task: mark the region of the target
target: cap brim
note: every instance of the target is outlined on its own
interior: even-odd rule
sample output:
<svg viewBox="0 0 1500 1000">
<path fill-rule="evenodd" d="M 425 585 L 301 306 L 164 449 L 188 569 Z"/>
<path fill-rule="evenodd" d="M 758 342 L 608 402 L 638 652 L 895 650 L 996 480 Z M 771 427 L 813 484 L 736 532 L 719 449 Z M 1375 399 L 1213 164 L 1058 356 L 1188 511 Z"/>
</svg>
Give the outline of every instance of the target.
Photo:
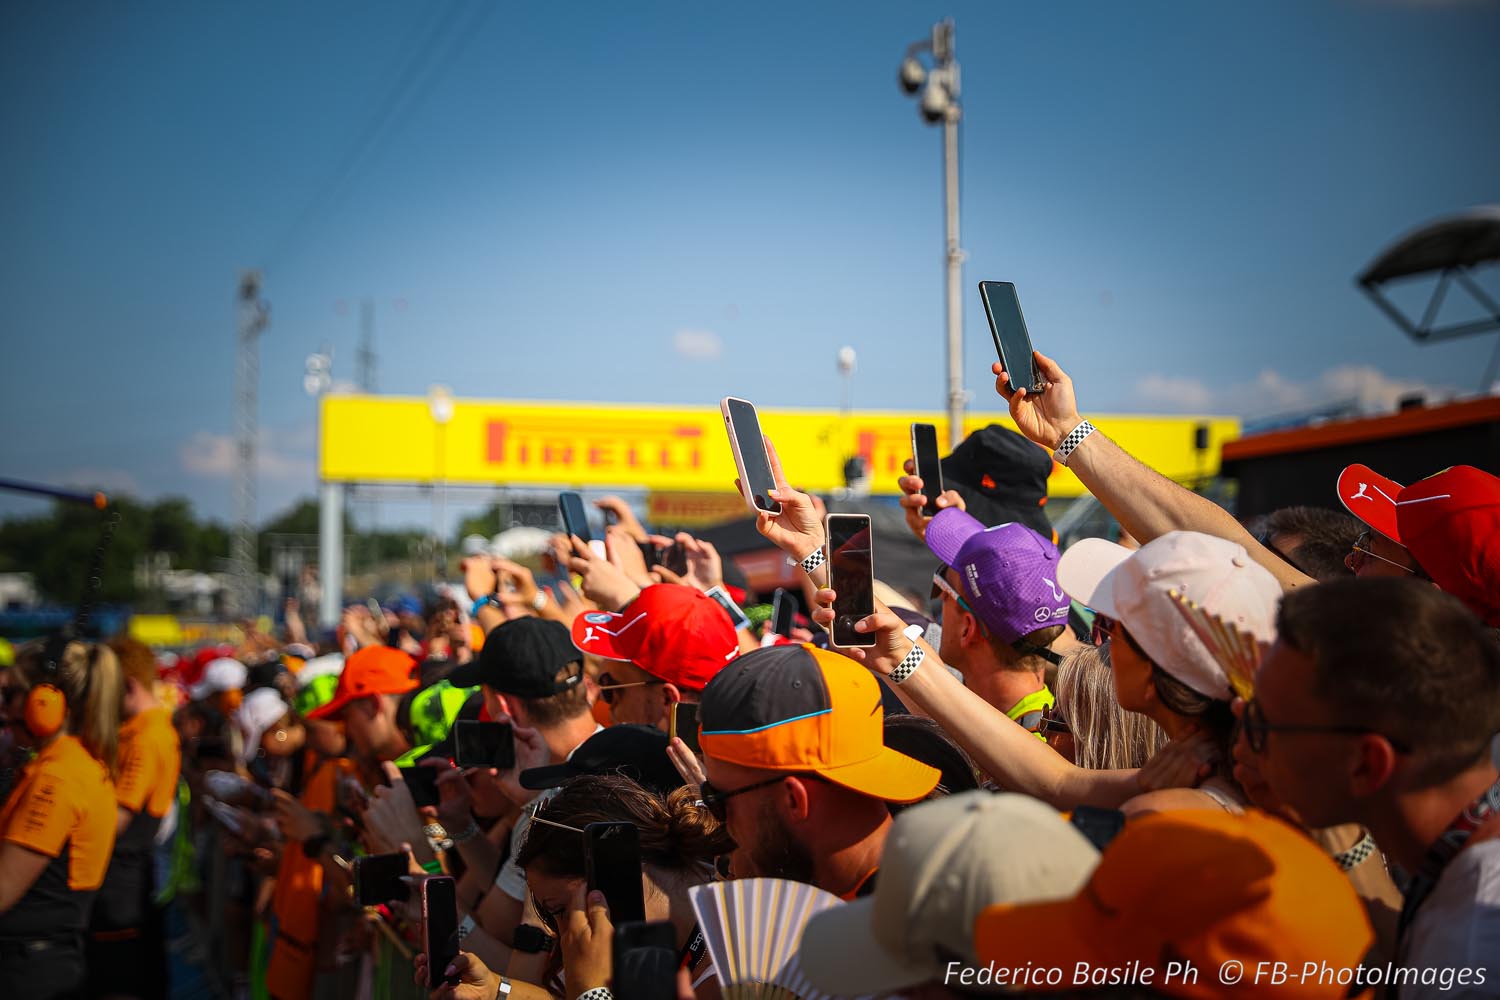
<svg viewBox="0 0 1500 1000">
<path fill-rule="evenodd" d="M 544 790 L 560 786 L 571 778 L 585 773 L 567 762 L 558 764 L 526 769 L 520 772 L 518 778 L 521 787 L 531 790 Z"/>
<path fill-rule="evenodd" d="M 1397 514 L 1397 498 L 1404 487 L 1361 464 L 1347 466 L 1340 474 L 1337 481 L 1337 491 L 1340 501 L 1350 513 L 1369 527 L 1396 542 L 1400 542 Z"/>
<path fill-rule="evenodd" d="M 1109 928 L 1093 928 L 1091 918 L 1094 908 L 1081 902 L 1080 896 L 1065 899 L 1023 904 L 997 904 L 984 909 L 975 922 L 974 935 L 975 952 L 981 965 L 1003 965 L 1009 960 L 1021 957 L 1039 967 L 1067 967 L 1097 957 L 1099 950 L 1096 946 L 1099 939 L 1109 939 Z"/>
<path fill-rule="evenodd" d="M 888 802 L 905 803 L 917 801 L 931 793 L 942 777 L 939 770 L 888 747 L 884 747 L 877 755 L 867 760 L 837 767 L 813 767 L 815 772 L 836 784 Z"/>
<path fill-rule="evenodd" d="M 813 985 L 822 991 L 840 996 L 864 996 L 896 991 L 930 981 L 941 974 L 941 969 L 902 961 L 884 950 L 873 936 L 874 897 L 863 897 L 813 915 L 805 927 L 798 951 L 801 971 Z"/>
<path fill-rule="evenodd" d="M 358 696 L 351 693 L 336 695 L 332 700 L 309 713 L 307 718 L 315 720 L 327 720 L 335 718 L 344 708 Z"/>
<path fill-rule="evenodd" d="M 1059 561 L 1057 583 L 1065 593 L 1097 612 L 1111 618 L 1119 618 L 1114 597 L 1114 571 L 1133 554 L 1131 550 L 1102 538 L 1085 538 L 1070 546 Z"/>
<path fill-rule="evenodd" d="M 466 663 L 456 666 L 444 676 L 451 686 L 459 688 L 466 688 L 479 686 L 482 682 L 481 656 L 475 656 Z"/>
<path fill-rule="evenodd" d="M 924 538 L 928 549 L 944 563 L 951 566 L 957 561 L 959 553 L 967 540 L 985 529 L 983 523 L 965 511 L 954 508 L 944 508 L 928 524 Z"/>
<path fill-rule="evenodd" d="M 605 612 L 586 612 L 575 616 L 570 630 L 572 642 L 576 648 L 585 653 L 606 659 L 629 662 L 633 658 L 615 642 L 625 619 L 623 614 Z"/>
</svg>

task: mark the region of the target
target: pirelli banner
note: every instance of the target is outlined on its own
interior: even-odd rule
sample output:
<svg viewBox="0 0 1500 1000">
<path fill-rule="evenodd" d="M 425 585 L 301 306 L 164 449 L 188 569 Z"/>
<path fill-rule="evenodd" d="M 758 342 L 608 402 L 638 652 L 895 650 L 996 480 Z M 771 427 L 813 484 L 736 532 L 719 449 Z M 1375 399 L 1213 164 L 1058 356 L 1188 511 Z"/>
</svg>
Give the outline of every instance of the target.
<svg viewBox="0 0 1500 1000">
<path fill-rule="evenodd" d="M 732 493 L 736 471 L 718 406 L 700 408 L 497 400 L 454 400 L 449 420 L 439 423 L 425 398 L 329 394 L 321 402 L 320 476 L 327 481 L 375 483 L 457 483 L 531 487 L 639 489 L 659 492 Z M 856 453 L 867 459 L 875 494 L 894 494 L 903 462 L 910 457 L 910 422 L 935 423 L 940 441 L 946 441 L 946 420 L 938 413 L 766 409 L 760 412 L 763 430 L 775 443 L 792 484 L 817 492 L 842 487 L 845 461 Z M 1132 453 L 1165 475 L 1181 480 L 1216 474 L 1221 443 L 1239 436 L 1237 420 L 1215 417 L 1091 416 L 1095 423 Z M 1070 472 L 1054 464 L 1051 495 L 1072 497 L 1085 491 Z M 993 422 L 1011 425 L 1007 413 L 971 413 L 966 432 Z M 1207 441 L 1199 440 L 1198 428 L 1207 427 Z"/>
</svg>

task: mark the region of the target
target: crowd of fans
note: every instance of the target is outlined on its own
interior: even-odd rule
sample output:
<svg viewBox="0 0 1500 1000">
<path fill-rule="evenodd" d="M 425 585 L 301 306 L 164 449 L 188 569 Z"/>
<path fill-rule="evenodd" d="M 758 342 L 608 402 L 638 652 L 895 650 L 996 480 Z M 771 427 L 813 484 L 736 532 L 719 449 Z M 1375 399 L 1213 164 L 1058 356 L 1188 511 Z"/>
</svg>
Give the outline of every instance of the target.
<svg viewBox="0 0 1500 1000">
<path fill-rule="evenodd" d="M 585 834 L 599 823 L 634 827 L 645 922 L 661 923 L 673 956 L 661 997 L 761 996 L 714 959 L 726 926 L 705 927 L 695 906 L 725 879 L 802 882 L 836 898 L 832 906 L 758 932 L 790 939 L 806 995 L 960 997 L 1005 990 L 1079 996 L 1500 997 L 1500 478 L 1465 466 L 1404 486 L 1357 465 L 1327 487 L 1347 510 L 1284 510 L 1251 525 L 1139 463 L 1080 416 L 1071 379 L 1039 353 L 1044 393 L 1013 390 L 998 364 L 995 384 L 1020 432 L 986 427 L 949 455 L 935 517 L 917 475 L 899 480 L 907 522 L 935 559 L 930 595 L 905 597 L 885 586 L 858 628 L 873 645 L 834 648 L 823 502 L 792 487 L 767 442 L 780 512 L 756 514 L 760 534 L 806 570 L 798 623 L 778 635 L 760 608 L 741 629 L 706 591 L 725 585 L 721 556 L 700 538 L 652 536 L 617 499 L 602 548 L 562 535 L 531 566 L 483 554 L 463 561 L 463 592 L 387 609 L 351 604 L 336 634 L 311 638 L 290 605 L 284 632 L 168 661 L 134 640 L 32 642 L 0 671 L 0 997 L 183 996 L 189 980 L 207 996 L 633 999 L 616 968 L 616 927 Z M 408 885 L 451 877 L 457 958 L 433 949 L 418 894 L 359 901 L 361 859 L 403 853 Z M 1060 552 L 1039 505 L 1052 461 L 1067 465 L 1121 525 L 1120 542 L 1087 538 Z M 459 726 L 475 721 L 510 725 L 514 766 L 457 766 Z M 721 922 L 748 941 L 750 914 L 724 913 Z M 741 606 L 767 598 L 728 588 Z"/>
</svg>

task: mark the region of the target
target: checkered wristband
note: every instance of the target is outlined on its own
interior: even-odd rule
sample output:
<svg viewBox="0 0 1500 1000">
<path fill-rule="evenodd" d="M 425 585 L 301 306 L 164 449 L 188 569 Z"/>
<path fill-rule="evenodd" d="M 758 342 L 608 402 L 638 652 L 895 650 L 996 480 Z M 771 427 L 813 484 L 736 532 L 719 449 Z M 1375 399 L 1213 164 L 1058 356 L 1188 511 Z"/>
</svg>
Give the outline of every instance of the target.
<svg viewBox="0 0 1500 1000">
<path fill-rule="evenodd" d="M 1090 435 L 1097 429 L 1088 420 L 1083 420 L 1067 435 L 1053 453 L 1052 459 L 1059 465 L 1066 466 L 1068 457 Z"/>
<path fill-rule="evenodd" d="M 605 987 L 595 987 L 581 994 L 577 1000 L 614 1000 L 611 990 Z"/>
<path fill-rule="evenodd" d="M 1333 854 L 1333 858 L 1343 871 L 1349 871 L 1361 864 L 1375 851 L 1377 845 L 1372 836 L 1367 831 L 1359 842 L 1347 850 Z"/>
<path fill-rule="evenodd" d="M 898 685 L 902 683 L 915 671 L 925 658 L 925 650 L 918 644 L 914 644 L 911 650 L 899 664 L 893 669 L 889 676 L 891 683 Z"/>
<path fill-rule="evenodd" d="M 798 563 L 804 572 L 810 575 L 825 562 L 824 549 L 820 546 Z"/>
</svg>

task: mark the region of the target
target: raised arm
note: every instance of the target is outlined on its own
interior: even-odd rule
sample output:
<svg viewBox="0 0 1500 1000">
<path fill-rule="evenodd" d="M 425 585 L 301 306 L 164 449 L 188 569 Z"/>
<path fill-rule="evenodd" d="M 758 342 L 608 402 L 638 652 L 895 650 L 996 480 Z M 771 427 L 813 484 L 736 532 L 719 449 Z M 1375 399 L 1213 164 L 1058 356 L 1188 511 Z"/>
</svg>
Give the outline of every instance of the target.
<svg viewBox="0 0 1500 1000">
<path fill-rule="evenodd" d="M 1240 544 L 1287 589 L 1316 582 L 1258 543 L 1225 509 L 1165 477 L 1129 455 L 1100 430 L 1093 431 L 1067 456 L 1067 466 L 1128 532 L 1143 544 L 1173 530 L 1187 530 L 1217 536 Z M 1034 397 L 1024 389 L 1012 389 L 1000 363 L 993 365 L 996 392 L 1007 400 L 1012 417 L 1020 431 L 1032 441 L 1055 452 L 1069 434 L 1083 422 L 1079 414 L 1072 381 L 1056 362 L 1036 351 L 1036 367 L 1050 383 L 1045 392 Z"/>
</svg>

